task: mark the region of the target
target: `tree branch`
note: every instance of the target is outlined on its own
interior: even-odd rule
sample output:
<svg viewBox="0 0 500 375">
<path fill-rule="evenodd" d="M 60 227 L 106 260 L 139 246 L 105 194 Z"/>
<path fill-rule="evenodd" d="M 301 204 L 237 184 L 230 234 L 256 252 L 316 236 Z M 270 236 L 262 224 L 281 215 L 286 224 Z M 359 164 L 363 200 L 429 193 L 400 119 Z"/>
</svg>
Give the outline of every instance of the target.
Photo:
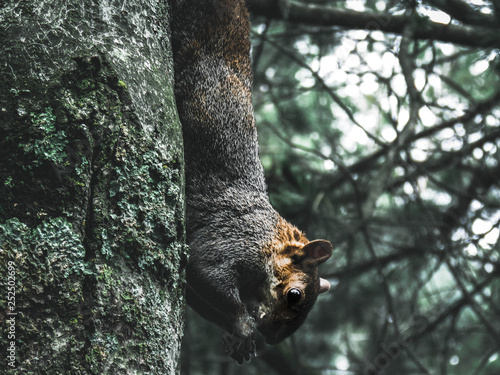
<svg viewBox="0 0 500 375">
<path fill-rule="evenodd" d="M 483 14 L 477 11 L 472 6 L 461 0 L 428 0 L 429 3 L 440 10 L 446 13 L 460 22 L 471 25 L 482 26 L 486 25 L 490 27 L 498 27 L 498 22 L 495 16 L 491 15 Z"/>
<path fill-rule="evenodd" d="M 470 121 L 479 114 L 489 112 L 498 105 L 500 101 L 500 91 L 498 91 L 489 98 L 483 101 L 478 102 L 463 115 L 449 120 L 444 121 L 440 124 L 423 130 L 415 134 L 411 135 L 401 147 L 404 148 L 416 140 L 429 137 L 444 129 L 452 127 L 458 123 L 466 123 Z M 376 151 L 350 166 L 346 166 L 351 174 L 359 173 L 373 167 L 382 157 L 384 157 L 391 148 L 389 146 Z M 340 175 L 335 178 L 329 186 L 330 189 L 335 189 L 346 181 L 346 175 Z M 497 133 L 495 132 L 495 139 Z"/>
<path fill-rule="evenodd" d="M 374 30 L 401 35 L 410 20 L 407 15 L 394 15 L 378 12 L 359 12 L 351 10 L 285 1 L 273 0 L 247 0 L 248 7 L 253 14 L 271 18 L 285 20 L 292 23 L 299 23 L 317 26 L 335 26 L 350 29 Z M 413 38 L 420 40 L 433 40 L 466 46 L 487 48 L 500 45 L 500 41 L 497 30 L 479 26 L 464 26 L 450 24 L 446 25 L 433 22 L 423 16 L 412 16 L 417 18 L 418 27 L 413 31 Z"/>
<path fill-rule="evenodd" d="M 353 113 L 337 94 L 327 85 L 323 78 L 304 61 L 291 52 L 272 40 L 265 37 L 266 35 L 254 33 L 254 34 L 275 48 L 281 53 L 289 58 L 303 68 L 309 71 L 315 79 L 318 84 L 343 111 L 354 124 L 358 127 L 371 139 L 380 147 L 385 148 L 386 144 L 368 131 L 356 120 Z"/>
</svg>

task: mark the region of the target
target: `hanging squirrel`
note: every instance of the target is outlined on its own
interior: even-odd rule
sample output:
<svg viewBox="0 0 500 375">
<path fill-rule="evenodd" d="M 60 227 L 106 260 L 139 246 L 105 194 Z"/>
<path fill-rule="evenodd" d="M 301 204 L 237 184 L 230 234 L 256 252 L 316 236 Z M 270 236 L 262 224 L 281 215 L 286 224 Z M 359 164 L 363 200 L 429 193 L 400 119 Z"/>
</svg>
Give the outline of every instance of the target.
<svg viewBox="0 0 500 375">
<path fill-rule="evenodd" d="M 319 294 L 328 290 L 331 284 L 318 276 L 318 266 L 332 255 L 332 245 L 326 240 L 308 241 L 302 232 L 279 216 L 269 203 L 262 165 L 259 159 L 257 137 L 252 102 L 252 78 L 250 54 L 249 17 L 244 0 L 209 0 L 205 1 L 171 0 L 176 103 L 183 128 L 186 184 L 186 220 L 187 242 L 191 250 L 187 271 L 187 302 L 201 316 L 223 328 L 226 332 L 223 337 L 227 353 L 240 364 L 255 353 L 254 335 L 257 329 L 269 344 L 276 344 L 293 333 L 304 321 Z"/>
</svg>

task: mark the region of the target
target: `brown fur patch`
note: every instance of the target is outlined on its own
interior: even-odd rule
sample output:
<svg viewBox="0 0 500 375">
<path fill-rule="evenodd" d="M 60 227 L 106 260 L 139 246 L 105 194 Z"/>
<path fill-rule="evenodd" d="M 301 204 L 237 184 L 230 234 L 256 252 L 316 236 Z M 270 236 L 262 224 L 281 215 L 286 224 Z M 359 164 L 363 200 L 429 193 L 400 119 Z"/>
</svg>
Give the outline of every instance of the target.
<svg viewBox="0 0 500 375">
<path fill-rule="evenodd" d="M 272 239 L 263 249 L 264 256 L 267 258 L 276 279 L 281 281 L 282 289 L 293 280 L 300 283 L 306 280 L 301 280 L 301 273 L 297 273 L 297 268 L 293 260 L 297 257 L 301 257 L 303 254 L 301 250 L 309 242 L 304 233 L 281 217 L 279 217 L 275 233 Z"/>
</svg>

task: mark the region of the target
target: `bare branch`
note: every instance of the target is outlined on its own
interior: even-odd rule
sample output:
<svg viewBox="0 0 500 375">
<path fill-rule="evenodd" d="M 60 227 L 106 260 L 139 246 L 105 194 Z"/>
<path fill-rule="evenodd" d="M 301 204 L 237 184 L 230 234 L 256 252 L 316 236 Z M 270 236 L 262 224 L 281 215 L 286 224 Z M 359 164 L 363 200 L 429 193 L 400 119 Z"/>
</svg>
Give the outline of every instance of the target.
<svg viewBox="0 0 500 375">
<path fill-rule="evenodd" d="M 351 10 L 300 3 L 289 1 L 281 2 L 277 0 L 247 0 L 250 11 L 254 14 L 276 19 L 281 19 L 293 23 L 299 23 L 316 26 L 335 26 L 350 29 L 377 30 L 402 36 L 405 26 L 411 21 L 407 15 L 391 15 L 386 13 L 368 12 L 359 12 Z M 496 29 L 492 29 L 482 26 L 463 26 L 450 24 L 446 25 L 433 22 L 423 16 L 417 16 L 418 27 L 413 31 L 413 37 L 418 40 L 433 40 L 478 48 L 486 48 L 500 45 L 500 40 Z M 280 3 L 287 4 L 280 7 Z"/>
<path fill-rule="evenodd" d="M 425 138 L 437 133 L 442 130 L 453 126 L 459 123 L 466 123 L 470 121 L 479 114 L 489 112 L 498 105 L 500 101 L 500 90 L 489 98 L 481 102 L 478 102 L 463 115 L 443 122 L 440 124 L 423 130 L 413 135 L 411 135 L 401 147 L 405 148 L 406 147 L 417 140 Z M 351 174 L 359 173 L 374 166 L 382 157 L 384 157 L 391 148 L 389 147 L 385 147 L 360 160 L 352 165 L 347 167 Z M 346 181 L 345 180 L 346 176 L 342 175 L 334 179 L 330 185 L 330 189 L 334 189 Z M 494 137 L 496 140 L 497 134 L 495 131 Z"/>
<path fill-rule="evenodd" d="M 484 14 L 477 11 L 470 5 L 461 0 L 429 0 L 429 3 L 457 20 L 466 24 L 480 26 L 485 26 L 485 25 L 498 27 L 498 20 L 492 15 Z"/>
<path fill-rule="evenodd" d="M 253 33 L 262 39 L 267 42 L 279 51 L 288 57 L 293 61 L 310 72 L 316 81 L 319 85 L 330 97 L 346 114 L 353 123 L 358 127 L 363 130 L 366 135 L 375 142 L 378 146 L 382 147 L 386 147 L 386 144 L 368 131 L 356 120 L 353 113 L 336 93 L 329 87 L 321 76 L 315 71 L 304 61 L 291 52 L 284 48 L 280 45 L 272 40 L 265 37 L 265 35 L 261 34 Z"/>
</svg>

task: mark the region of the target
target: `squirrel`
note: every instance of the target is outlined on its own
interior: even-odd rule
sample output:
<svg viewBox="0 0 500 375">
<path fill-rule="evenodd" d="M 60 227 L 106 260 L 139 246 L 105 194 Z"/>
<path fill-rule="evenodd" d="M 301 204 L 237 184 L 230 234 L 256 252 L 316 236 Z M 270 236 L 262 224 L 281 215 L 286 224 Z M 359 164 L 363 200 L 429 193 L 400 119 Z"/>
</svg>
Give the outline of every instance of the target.
<svg viewBox="0 0 500 375">
<path fill-rule="evenodd" d="M 172 12 L 172 46 L 174 62 L 175 97 L 183 132 L 185 164 L 187 243 L 191 251 L 186 273 L 187 284 L 186 295 L 187 302 L 199 315 L 225 329 L 223 340 L 228 354 L 240 364 L 257 354 L 254 341 L 256 330 L 262 334 L 268 344 L 276 344 L 292 334 L 304 321 L 320 293 L 327 291 L 330 287 L 329 281 L 318 277 L 318 266 L 332 255 L 332 245 L 326 240 L 309 241 L 302 232 L 282 218 L 272 207 L 269 201 L 263 168 L 259 158 L 257 135 L 252 103 L 252 77 L 250 53 L 250 25 L 248 12 L 244 0 L 171 0 Z"/>
</svg>

